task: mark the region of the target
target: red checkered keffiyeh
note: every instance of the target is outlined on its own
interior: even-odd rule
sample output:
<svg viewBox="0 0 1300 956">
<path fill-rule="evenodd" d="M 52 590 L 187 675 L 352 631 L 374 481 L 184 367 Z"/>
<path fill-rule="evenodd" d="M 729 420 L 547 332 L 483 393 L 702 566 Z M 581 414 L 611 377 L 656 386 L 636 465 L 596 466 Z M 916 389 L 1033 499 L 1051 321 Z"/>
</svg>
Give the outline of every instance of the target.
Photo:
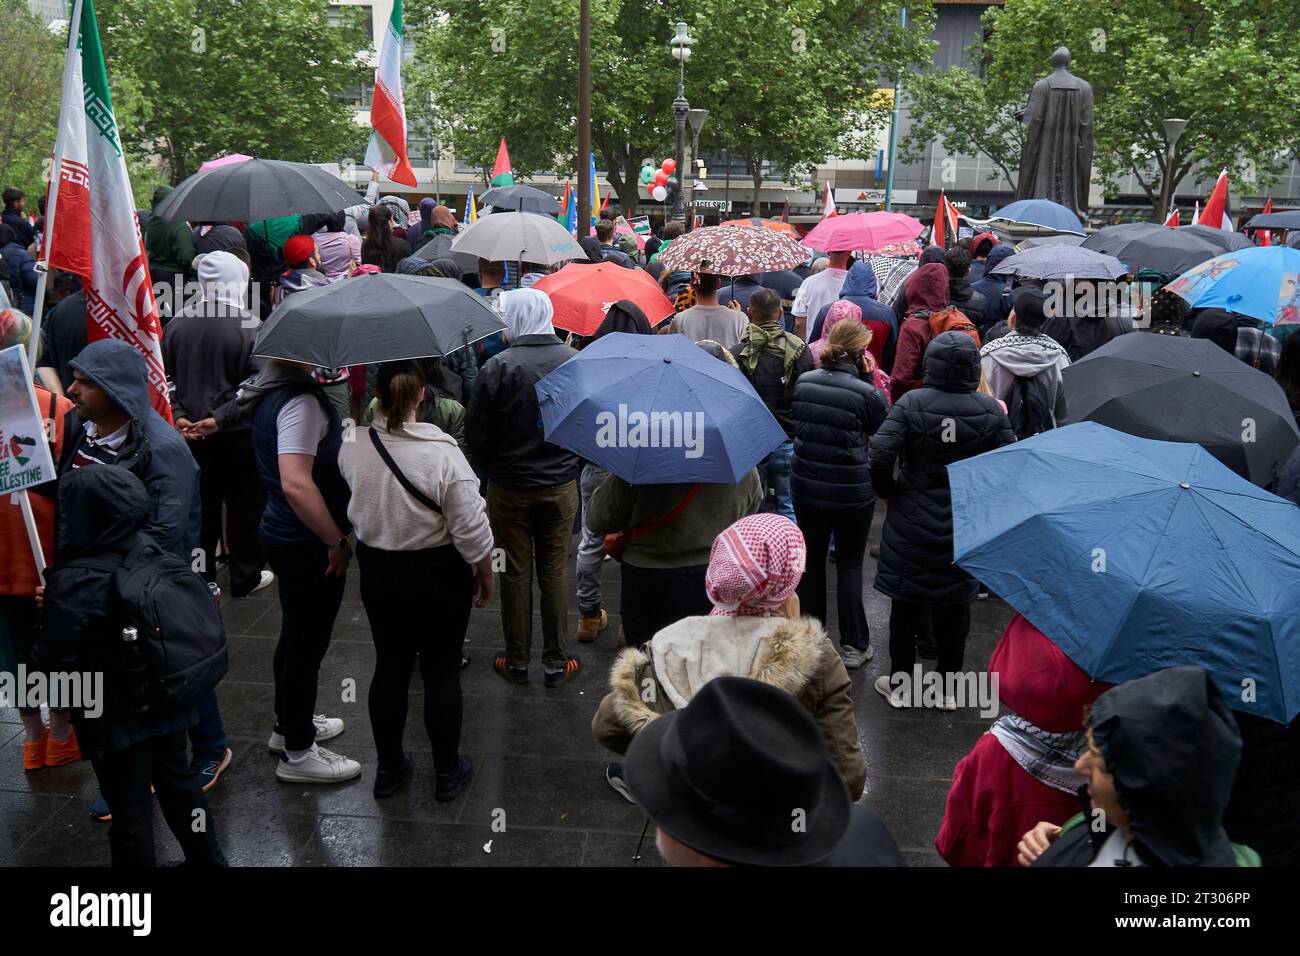
<svg viewBox="0 0 1300 956">
<path fill-rule="evenodd" d="M 782 605 L 794 592 L 806 566 L 806 548 L 803 536 L 794 523 L 777 514 L 758 514 L 743 518 L 722 532 L 713 544 L 706 576 L 706 593 L 715 606 L 709 616 L 764 616 Z"/>
</svg>

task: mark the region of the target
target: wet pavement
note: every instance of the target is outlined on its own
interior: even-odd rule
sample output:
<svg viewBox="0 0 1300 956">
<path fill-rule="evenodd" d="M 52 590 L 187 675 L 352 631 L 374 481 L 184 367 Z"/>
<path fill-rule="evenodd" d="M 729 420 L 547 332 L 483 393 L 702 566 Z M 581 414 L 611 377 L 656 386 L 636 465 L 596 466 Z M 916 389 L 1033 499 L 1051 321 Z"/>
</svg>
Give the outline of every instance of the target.
<svg viewBox="0 0 1300 956">
<path fill-rule="evenodd" d="M 477 763 L 469 789 L 452 803 L 435 802 L 432 760 L 423 733 L 418 676 L 413 679 L 405 745 L 417 760 L 414 778 L 395 797 L 377 802 L 372 795 L 376 755 L 365 702 L 374 657 L 354 566 L 321 675 L 318 711 L 345 718 L 347 730 L 326 746 L 363 762 L 363 777 L 335 787 L 278 783 L 266 744 L 272 723 L 271 661 L 280 622 L 275 587 L 223 605 L 233 666 L 218 692 L 234 761 L 210 796 L 220 843 L 232 865 L 281 866 L 409 865 L 631 865 L 646 818 L 606 785 L 602 769 L 611 756 L 592 739 L 590 727 L 617 650 L 618 565 L 607 560 L 602 578 L 611 625 L 594 644 L 576 644 L 576 600 L 570 600 L 570 643 L 586 666 L 580 676 L 556 689 L 542 686 L 538 621 L 530 684 L 511 687 L 491 671 L 490 660 L 503 645 L 497 604 L 472 613 L 467 648 L 473 664 L 463 672 L 464 724 L 461 749 Z M 866 801 L 887 823 L 911 866 L 943 866 L 933 848 L 953 767 L 990 723 L 976 711 L 894 710 L 870 686 L 887 665 L 888 600 L 870 588 L 875 562 L 868 557 L 866 599 L 875 657 L 853 674 L 855 714 L 868 765 Z M 0 865 L 106 866 L 109 859 L 105 828 L 87 815 L 98 788 L 89 763 L 25 774 L 21 763 L 22 729 L 15 709 L 0 710 Z M 1012 612 L 995 599 L 974 604 L 966 668 L 982 669 Z M 178 859 L 179 851 L 156 813 L 160 861 Z M 659 865 L 651 831 L 645 839 L 642 865 Z M 355 703 L 342 701 L 349 678 L 356 683 Z M 830 598 L 830 634 L 835 637 L 835 600 Z M 436 589 L 430 588 L 431 616 L 436 617 Z M 879 541 L 879 518 L 871 542 Z"/>
</svg>

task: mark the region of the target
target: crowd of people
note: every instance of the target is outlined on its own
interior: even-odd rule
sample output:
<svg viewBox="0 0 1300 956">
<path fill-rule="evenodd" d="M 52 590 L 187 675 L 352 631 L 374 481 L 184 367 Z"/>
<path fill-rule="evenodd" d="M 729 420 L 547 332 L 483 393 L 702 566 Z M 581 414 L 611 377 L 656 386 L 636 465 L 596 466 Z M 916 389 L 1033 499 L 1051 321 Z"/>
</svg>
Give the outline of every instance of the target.
<svg viewBox="0 0 1300 956">
<path fill-rule="evenodd" d="M 20 319 L 34 307 L 36 237 L 21 192 L 6 189 L 0 244 L 14 319 L 0 347 L 42 336 L 34 392 L 50 420 L 59 477 L 32 499 L 50 564 L 42 587 L 15 508 L 0 523 L 6 574 L 0 599 L 0 667 L 113 668 L 103 651 L 121 640 L 104 569 L 150 546 L 199 573 L 215 596 L 220 565 L 234 600 L 274 585 L 282 622 L 273 662 L 275 698 L 265 723 L 279 781 L 331 785 L 370 773 L 377 800 L 410 786 L 415 760 L 406 746 L 407 690 L 418 664 L 437 801 L 455 801 L 476 769 L 461 749 L 463 646 L 472 610 L 499 598 L 503 647 L 488 666 L 513 686 L 532 681 L 534 582 L 540 596 L 542 684 L 556 688 L 584 671 L 569 634 L 570 564 L 576 558 L 577 644 L 600 640 L 617 612 L 620 651 L 591 730 L 613 755 L 605 778 L 655 823 L 660 854 L 673 865 L 902 865 L 895 841 L 861 798 L 869 778 L 853 708 L 851 675 L 874 656 L 863 595 L 868 556 L 877 558 L 874 587 L 889 600 L 888 667 L 873 686 L 894 707 L 922 706 L 890 681 L 928 659 L 945 676 L 964 671 L 972 606 L 988 589 L 953 562 L 953 507 L 946 466 L 1054 428 L 1065 415 L 1062 370 L 1120 334 L 1139 334 L 1130 315 L 1051 315 L 1042 285 L 989 274 L 1013 249 L 990 234 L 919 250 L 904 281 L 890 289 L 869 260 L 836 251 L 793 270 L 736 277 L 666 270 L 661 258 L 685 230 L 669 221 L 640 249 L 604 217 L 581 245 L 588 261 L 648 271 L 674 304 L 674 315 L 654 322 L 631 300 L 613 302 L 593 336 L 560 335 L 549 295 L 532 287 L 549 267 L 482 260 L 469 272 L 452 255 L 455 215 L 428 198 L 415 211 L 373 181 L 355 206 L 333 214 L 239 223 L 178 223 L 144 215 L 143 237 L 154 282 L 201 289 L 195 300 L 160 298 L 173 423 L 149 407 L 145 362 L 131 344 L 88 340 L 86 298 L 75 275 L 52 276 L 41 330 Z M 1263 727 L 1231 712 L 1202 670 L 1177 667 L 1111 688 L 1092 681 L 1021 616 L 1004 631 L 989 667 L 1001 675 L 1004 716 L 957 767 L 937 848 L 952 865 L 1193 865 L 1295 863 L 1300 857 L 1300 746 L 1293 728 Z M 745 376 L 786 436 L 740 483 L 633 484 L 545 439 L 535 385 L 594 341 L 611 334 L 679 333 Z M 108 822 L 114 864 L 154 863 L 150 787 L 191 864 L 222 864 L 215 820 L 197 834 L 189 824 L 232 761 L 215 687 L 166 715 L 22 710 L 27 771 L 92 760 L 102 793 L 91 813 Z M 443 356 L 333 369 L 252 356 L 260 318 L 298 293 L 377 272 L 460 280 L 497 308 L 506 330 Z M 345 732 L 344 720 L 317 711 L 319 681 L 354 556 L 376 656 L 367 701 L 378 760 L 374 768 L 322 746 Z M 1300 422 L 1300 335 L 1273 349 L 1255 320 L 1156 296 L 1152 331 L 1208 339 L 1277 378 Z M 606 607 L 600 579 L 607 554 L 618 557 L 622 604 Z M 1275 486 L 1300 504 L 1300 457 Z M 828 564 L 834 563 L 836 623 L 828 615 Z M 870 545 L 880 505 L 886 508 L 877 545 Z"/>
</svg>

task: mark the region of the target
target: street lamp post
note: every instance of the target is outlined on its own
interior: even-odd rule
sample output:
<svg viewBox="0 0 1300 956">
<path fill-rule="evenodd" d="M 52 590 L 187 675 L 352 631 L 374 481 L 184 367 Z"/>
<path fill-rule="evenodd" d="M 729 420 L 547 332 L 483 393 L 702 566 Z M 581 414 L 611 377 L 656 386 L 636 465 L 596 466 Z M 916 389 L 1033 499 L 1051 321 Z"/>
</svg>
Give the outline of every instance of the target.
<svg viewBox="0 0 1300 956">
<path fill-rule="evenodd" d="M 690 107 L 684 93 L 684 64 L 691 54 L 692 41 L 687 32 L 687 26 L 683 21 L 675 24 L 675 34 L 670 43 L 672 54 L 679 62 L 679 90 L 673 106 L 676 123 L 676 148 L 675 157 L 678 186 L 673 199 L 672 217 L 677 220 L 685 220 L 684 199 L 684 191 L 682 187 L 682 178 L 685 174 L 685 131 Z"/>
<path fill-rule="evenodd" d="M 1183 119 L 1166 119 L 1162 123 L 1166 138 L 1166 149 L 1162 187 L 1162 208 L 1159 213 L 1161 220 L 1168 219 L 1169 208 L 1175 198 L 1177 182 L 1173 182 L 1175 146 L 1187 125 L 1188 121 Z"/>
<path fill-rule="evenodd" d="M 690 157 L 690 168 L 686 170 L 679 166 L 678 171 L 679 190 L 687 181 L 685 177 L 690 175 L 689 185 L 690 214 L 694 216 L 694 187 L 698 157 L 698 148 L 700 133 L 709 113 L 708 109 L 690 109 L 687 117 L 692 134 L 692 147 Z"/>
</svg>

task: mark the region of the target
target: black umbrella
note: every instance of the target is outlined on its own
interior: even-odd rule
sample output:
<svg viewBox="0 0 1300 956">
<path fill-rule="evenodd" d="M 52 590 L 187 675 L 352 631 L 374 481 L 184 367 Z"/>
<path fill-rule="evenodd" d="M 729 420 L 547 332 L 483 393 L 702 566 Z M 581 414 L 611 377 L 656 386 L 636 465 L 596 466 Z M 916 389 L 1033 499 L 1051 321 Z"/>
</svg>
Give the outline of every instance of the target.
<svg viewBox="0 0 1300 956">
<path fill-rule="evenodd" d="M 155 214 L 169 220 L 199 222 L 247 222 L 292 215 L 332 213 L 361 203 L 362 197 L 343 180 L 318 167 L 307 164 L 261 159 L 252 159 L 211 168 L 183 180 L 161 203 Z"/>
<path fill-rule="evenodd" d="M 1226 466 L 1263 488 L 1274 484 L 1280 466 L 1300 442 L 1294 417 L 1282 389 L 1270 376 L 1245 364 L 1209 340 L 1140 333 L 1120 336 L 1063 370 L 1068 419 L 1072 422 L 1091 420 L 1142 438 L 1200 444 Z"/>
<path fill-rule="evenodd" d="M 475 255 L 452 251 L 451 247 L 455 237 L 451 235 L 442 234 L 434 236 L 414 251 L 414 255 L 419 258 L 431 262 L 437 259 L 450 258 L 466 273 L 476 273 L 479 265 L 479 258 Z"/>
<path fill-rule="evenodd" d="M 325 286 L 292 294 L 270 315 L 258 332 L 253 353 L 258 356 L 283 359 L 329 368 L 444 355 L 502 330 L 505 326 L 485 300 L 460 282 L 451 279 L 389 274 L 371 274 L 340 280 Z"/>
<path fill-rule="evenodd" d="M 1220 254 L 1224 252 L 1231 252 L 1253 247 L 1253 243 L 1242 234 L 1213 226 L 1195 224 L 1176 228 L 1178 232 L 1196 236 L 1208 241 L 1218 249 Z"/>
<path fill-rule="evenodd" d="M 559 201 L 544 191 L 525 185 L 493 187 L 481 196 L 482 205 L 490 205 L 497 209 L 553 215 L 559 214 L 562 210 Z"/>
<path fill-rule="evenodd" d="M 1171 228 L 1158 223 L 1136 222 L 1104 227 L 1083 241 L 1082 248 L 1114 256 L 1124 262 L 1132 272 L 1145 267 L 1167 273 L 1181 274 L 1225 251 L 1222 246 L 1192 229 Z"/>
<path fill-rule="evenodd" d="M 1246 224 L 1246 228 L 1290 230 L 1300 229 L 1300 210 L 1286 210 L 1276 212 L 1255 214 Z"/>
</svg>

